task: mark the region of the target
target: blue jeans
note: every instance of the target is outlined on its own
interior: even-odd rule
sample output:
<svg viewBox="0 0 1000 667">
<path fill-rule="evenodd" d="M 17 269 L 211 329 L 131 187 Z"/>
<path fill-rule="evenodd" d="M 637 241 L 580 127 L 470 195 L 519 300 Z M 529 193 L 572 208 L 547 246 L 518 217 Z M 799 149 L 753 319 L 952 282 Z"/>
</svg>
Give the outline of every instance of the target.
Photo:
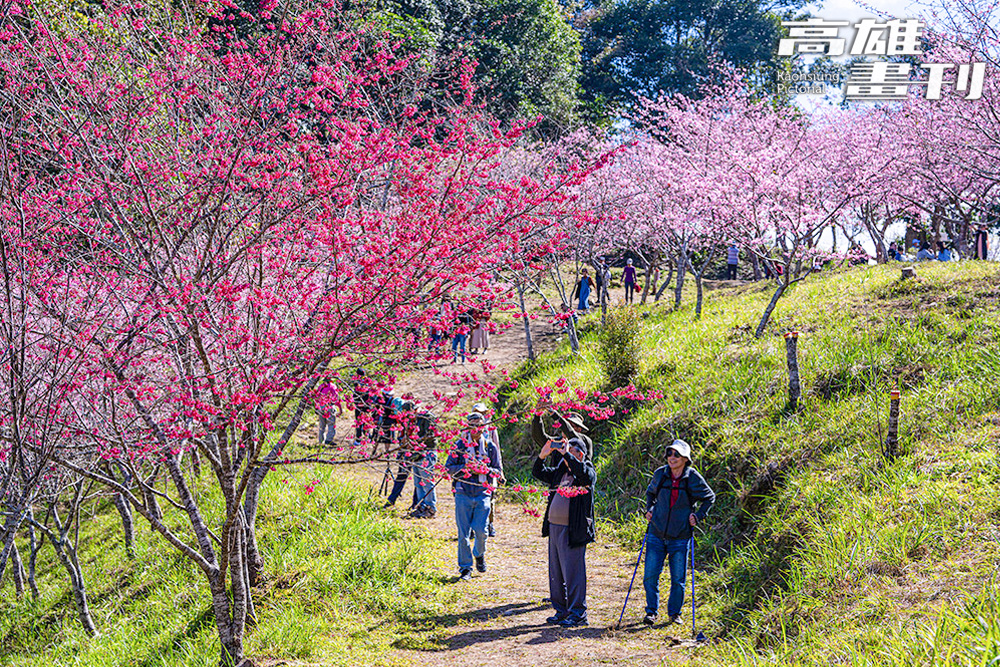
<svg viewBox="0 0 1000 667">
<path fill-rule="evenodd" d="M 473 557 L 480 557 L 485 555 L 487 536 L 486 532 L 491 500 L 490 496 L 484 494 L 471 496 L 458 491 L 455 495 L 455 513 L 458 536 L 458 566 L 460 570 L 471 569 L 473 565 Z M 470 546 L 470 528 L 474 534 L 474 541 Z"/>
<path fill-rule="evenodd" d="M 416 492 L 414 506 L 422 506 L 436 512 L 436 491 L 433 478 L 434 474 L 434 466 L 436 462 L 436 456 L 434 452 L 429 452 L 421 463 L 414 467 L 414 479 Z"/>
<path fill-rule="evenodd" d="M 397 454 L 398 467 L 398 471 L 391 491 L 387 499 L 387 503 L 395 503 L 402 493 L 409 475 L 412 465 L 409 459 Z"/>
<path fill-rule="evenodd" d="M 458 353 L 457 351 L 460 346 L 462 360 L 464 364 L 466 356 L 466 344 L 467 334 L 457 334 L 452 338 L 451 349 L 453 353 L 453 360 L 457 359 Z"/>
<path fill-rule="evenodd" d="M 684 598 L 689 539 L 661 539 L 652 534 L 646 534 L 646 552 L 643 583 L 646 596 L 646 614 L 656 614 L 659 607 L 659 580 L 666 560 L 668 561 L 671 581 L 666 613 L 672 616 L 680 613 Z"/>
</svg>

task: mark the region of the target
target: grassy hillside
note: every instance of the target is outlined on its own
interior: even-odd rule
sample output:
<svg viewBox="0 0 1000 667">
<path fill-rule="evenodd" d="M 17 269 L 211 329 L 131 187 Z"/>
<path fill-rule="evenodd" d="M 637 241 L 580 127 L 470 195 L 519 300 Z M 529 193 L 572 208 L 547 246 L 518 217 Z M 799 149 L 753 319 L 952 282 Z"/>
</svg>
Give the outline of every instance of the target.
<svg viewBox="0 0 1000 667">
<path fill-rule="evenodd" d="M 1000 665 L 1000 603 L 995 579 L 1000 558 L 1000 444 L 1000 273 L 994 263 L 920 264 L 918 281 L 899 281 L 899 265 L 838 271 L 817 275 L 794 287 L 780 302 L 763 339 L 751 335 L 771 293 L 764 283 L 708 293 L 702 320 L 694 322 L 690 306 L 672 313 L 666 305 L 647 306 L 642 320 L 639 387 L 663 391 L 664 399 L 642 405 L 598 429 L 596 435 L 601 512 L 618 522 L 604 527 L 637 549 L 643 528 L 637 510 L 651 471 L 663 462 L 664 445 L 678 436 L 693 444 L 695 464 L 720 495 L 699 539 L 696 558 L 709 573 L 699 585 L 705 631 L 721 641 L 698 654 L 703 664 Z M 560 349 L 520 372 L 518 389 L 505 394 L 509 404 L 534 405 L 533 387 L 565 377 L 581 388 L 604 388 L 607 381 L 597 356 L 596 332 L 588 334 L 580 357 Z M 796 413 L 787 409 L 787 378 L 783 332 L 798 329 L 803 396 Z M 902 389 L 901 456 L 892 462 L 880 455 L 887 422 L 889 389 Z M 533 449 L 522 429 L 508 433 L 516 460 L 527 461 Z"/>
<path fill-rule="evenodd" d="M 399 520 L 380 510 L 382 500 L 370 493 L 368 484 L 342 477 L 344 471 L 323 468 L 278 470 L 267 478 L 259 530 L 266 559 L 266 585 L 254 596 L 261 624 L 250 636 L 246 652 L 257 660 L 300 661 L 330 665 L 369 663 L 404 637 L 413 642 L 410 618 L 436 615 L 454 601 L 454 589 L 440 586 L 440 576 L 431 572 L 430 559 L 435 557 L 419 534 L 405 530 Z M 218 666 L 218 642 L 207 589 L 200 572 L 137 522 L 135 559 L 127 558 L 115 509 L 102 507 L 81 535 L 82 562 L 98 636 L 89 638 L 78 623 L 64 572 L 47 547 L 40 552 L 40 601 L 16 601 L 9 580 L 0 594 L 0 664 L 24 665 Z"/>
</svg>

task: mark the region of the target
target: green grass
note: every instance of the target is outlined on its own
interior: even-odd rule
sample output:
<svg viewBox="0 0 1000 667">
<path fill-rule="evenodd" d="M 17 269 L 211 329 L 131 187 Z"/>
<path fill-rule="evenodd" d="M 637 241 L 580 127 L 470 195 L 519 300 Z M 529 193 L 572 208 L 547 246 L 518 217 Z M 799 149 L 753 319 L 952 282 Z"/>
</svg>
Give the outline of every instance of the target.
<svg viewBox="0 0 1000 667">
<path fill-rule="evenodd" d="M 698 539 L 699 624 L 714 641 L 693 654 L 693 663 L 707 665 L 814 665 L 996 667 L 1000 664 L 1000 615 L 997 574 L 1000 554 L 1000 280 L 995 264 L 921 264 L 919 281 L 900 282 L 895 266 L 822 273 L 795 287 L 780 301 L 764 339 L 751 336 L 771 291 L 763 284 L 706 293 L 703 318 L 694 322 L 690 303 L 676 312 L 664 303 L 642 307 L 638 387 L 662 392 L 663 399 L 632 406 L 594 429 L 599 479 L 597 498 L 601 533 L 633 548 L 645 527 L 637 512 L 651 470 L 661 464 L 664 445 L 679 436 L 693 443 L 695 463 L 720 495 Z M 258 526 L 266 561 L 266 581 L 255 597 L 261 625 L 249 635 L 246 653 L 259 663 L 360 664 L 391 662 L 391 648 L 439 648 L 440 634 L 462 602 L 436 572 L 453 558 L 453 544 L 404 527 L 362 485 L 333 469 L 281 470 L 268 477 Z M 87 638 L 76 619 L 64 573 L 47 547 L 42 551 L 39 601 L 16 600 L 8 578 L 0 592 L 0 665 L 215 665 L 219 650 L 201 574 L 137 520 L 136 558 L 126 557 L 117 514 L 103 501 L 84 527 L 82 560 L 99 637 Z M 607 389 L 598 351 L 597 313 L 582 320 L 582 354 L 572 356 L 564 346 L 512 374 L 520 384 L 503 397 L 512 409 L 535 404 L 534 387 L 565 377 L 581 389 Z M 784 330 L 798 329 L 803 395 L 797 413 L 787 410 Z M 901 457 L 889 462 L 881 456 L 890 387 L 902 389 Z M 522 424 L 505 432 L 506 462 L 523 476 L 535 452 Z M 539 494 L 505 491 L 508 497 L 541 509 Z M 304 487 L 319 479 L 311 495 Z"/>
<path fill-rule="evenodd" d="M 396 518 L 379 510 L 379 500 L 355 481 L 338 479 L 339 471 L 325 468 L 280 470 L 267 477 L 258 523 L 266 565 L 265 583 L 255 595 L 260 627 L 250 633 L 245 652 L 256 660 L 299 660 L 330 665 L 371 663 L 387 653 L 395 642 L 413 639 L 405 621 L 412 613 L 430 617 L 451 608 L 453 592 L 442 587 L 430 564 L 435 555 L 419 532 L 404 528 Z M 47 547 L 40 552 L 39 601 L 17 601 L 9 582 L 0 593 L 0 665 L 134 665 L 141 666 L 218 665 L 218 642 L 208 594 L 201 573 L 137 521 L 135 560 L 126 556 L 116 512 L 103 504 L 93 520 L 84 522 L 82 561 L 98 636 L 87 637 L 76 618 L 65 575 Z M 319 480 L 311 494 L 304 489 L 311 480 Z"/>
<path fill-rule="evenodd" d="M 1000 560 L 1000 449 L 997 445 L 1000 413 L 1000 274 L 994 264 L 921 264 L 917 281 L 899 281 L 898 265 L 826 272 L 795 286 L 779 303 L 762 340 L 752 335 L 772 289 L 764 283 L 707 293 L 702 318 L 694 322 L 691 303 L 674 312 L 665 304 L 644 306 L 640 369 L 633 379 L 637 387 L 662 391 L 664 398 L 638 406 L 597 427 L 598 506 L 608 532 L 626 544 L 638 544 L 645 524 L 636 516 L 651 470 L 662 464 L 663 447 L 677 436 L 692 442 L 695 463 L 720 495 L 699 539 L 697 558 L 704 568 L 700 607 L 706 632 L 722 641 L 700 651 L 697 661 L 704 664 L 1000 665 L 1000 619 L 994 577 Z M 583 390 L 606 389 L 608 382 L 599 360 L 597 335 L 590 333 L 578 357 L 561 348 L 517 373 L 518 389 L 504 391 L 505 401 L 516 406 L 534 405 L 534 386 L 551 385 L 561 376 Z M 799 361 L 803 393 L 797 412 L 788 411 L 784 330 L 800 330 Z M 902 389 L 901 457 L 889 462 L 880 454 L 887 424 L 889 389 Z M 533 447 L 522 424 L 508 429 L 515 461 L 526 460 Z"/>
</svg>

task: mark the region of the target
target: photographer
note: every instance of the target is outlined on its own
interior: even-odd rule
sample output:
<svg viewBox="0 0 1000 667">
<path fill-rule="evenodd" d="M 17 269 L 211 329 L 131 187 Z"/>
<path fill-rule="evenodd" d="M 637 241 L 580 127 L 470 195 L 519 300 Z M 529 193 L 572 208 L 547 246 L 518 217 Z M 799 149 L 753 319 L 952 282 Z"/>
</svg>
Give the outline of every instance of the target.
<svg viewBox="0 0 1000 667">
<path fill-rule="evenodd" d="M 464 432 L 447 458 L 445 466 L 452 478 L 455 497 L 455 513 L 458 532 L 458 563 L 461 580 L 468 580 L 471 576 L 473 556 L 477 571 L 486 572 L 485 556 L 487 533 L 487 523 L 490 512 L 494 480 L 503 477 L 498 449 L 485 431 L 486 426 L 484 416 L 474 411 L 467 416 L 468 431 Z M 474 536 L 474 544 L 470 547 L 470 528 Z"/>
<path fill-rule="evenodd" d="M 646 536 L 646 556 L 643 581 L 646 597 L 646 614 L 642 622 L 650 626 L 656 622 L 659 603 L 659 580 L 665 560 L 669 559 L 671 585 L 667 605 L 669 623 L 675 622 L 679 617 L 684 596 L 688 547 L 693 527 L 707 515 L 715 500 L 715 494 L 700 474 L 691 465 L 689 444 L 677 438 L 666 450 L 667 465 L 656 470 L 646 491 L 646 519 L 649 523 Z M 698 511 L 694 511 L 694 502 L 699 502 Z"/>
<path fill-rule="evenodd" d="M 587 625 L 586 584 L 586 545 L 595 539 L 593 508 L 593 494 L 597 471 L 587 457 L 587 446 L 579 438 L 547 440 L 533 465 L 532 476 L 548 485 L 550 490 L 548 503 L 542 525 L 542 537 L 549 537 L 548 556 L 550 598 L 556 613 L 546 621 L 566 627 Z M 556 465 L 548 468 L 543 464 L 551 452 L 556 454 Z"/>
</svg>

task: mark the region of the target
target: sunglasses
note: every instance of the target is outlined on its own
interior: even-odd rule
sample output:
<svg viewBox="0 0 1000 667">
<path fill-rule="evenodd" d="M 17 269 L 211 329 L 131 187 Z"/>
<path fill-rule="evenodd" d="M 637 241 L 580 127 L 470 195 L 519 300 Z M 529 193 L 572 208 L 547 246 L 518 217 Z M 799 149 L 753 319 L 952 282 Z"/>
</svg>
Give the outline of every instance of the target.
<svg viewBox="0 0 1000 667">
<path fill-rule="evenodd" d="M 683 457 L 676 450 L 672 449 L 668 449 L 666 452 L 666 456 L 669 457 Z"/>
</svg>

